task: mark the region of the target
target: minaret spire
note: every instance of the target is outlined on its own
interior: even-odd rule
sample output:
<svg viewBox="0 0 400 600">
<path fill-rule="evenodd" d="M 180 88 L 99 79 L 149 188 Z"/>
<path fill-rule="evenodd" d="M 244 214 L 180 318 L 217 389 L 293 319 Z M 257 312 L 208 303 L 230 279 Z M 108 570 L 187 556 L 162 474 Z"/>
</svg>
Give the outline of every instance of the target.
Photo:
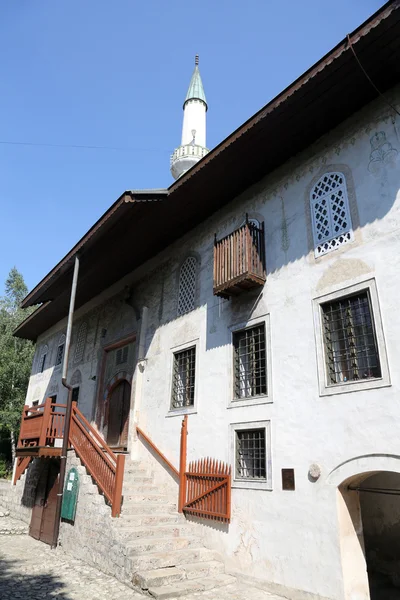
<svg viewBox="0 0 400 600">
<path fill-rule="evenodd" d="M 199 68 L 199 57 L 196 53 L 195 60 L 195 66 L 183 106 L 184 113 L 183 120 L 181 144 L 174 152 L 171 158 L 171 173 L 176 180 L 179 177 L 201 159 L 208 151 L 206 144 L 206 113 L 208 107 Z"/>
</svg>

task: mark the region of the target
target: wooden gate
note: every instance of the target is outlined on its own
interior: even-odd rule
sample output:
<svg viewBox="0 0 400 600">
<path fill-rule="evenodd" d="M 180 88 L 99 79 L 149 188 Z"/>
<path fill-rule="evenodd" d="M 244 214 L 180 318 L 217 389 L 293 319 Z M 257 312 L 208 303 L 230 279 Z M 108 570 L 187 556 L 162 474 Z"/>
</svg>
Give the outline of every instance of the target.
<svg viewBox="0 0 400 600">
<path fill-rule="evenodd" d="M 46 459 L 43 465 L 43 469 L 40 476 L 36 492 L 35 503 L 33 507 L 29 530 L 29 534 L 33 537 L 48 544 L 52 544 L 53 540 L 55 521 L 60 464 L 58 460 L 54 459 Z"/>
<path fill-rule="evenodd" d="M 225 522 L 230 522 L 231 510 L 231 467 L 223 462 L 206 458 L 190 463 L 184 477 L 185 493 L 183 508 L 183 512 L 195 516 Z"/>
</svg>

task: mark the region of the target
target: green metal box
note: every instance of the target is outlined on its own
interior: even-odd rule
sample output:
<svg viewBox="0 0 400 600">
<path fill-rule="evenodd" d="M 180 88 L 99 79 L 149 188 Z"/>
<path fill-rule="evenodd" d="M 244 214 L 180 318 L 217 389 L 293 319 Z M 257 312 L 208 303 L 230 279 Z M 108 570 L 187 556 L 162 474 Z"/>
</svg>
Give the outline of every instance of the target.
<svg viewBox="0 0 400 600">
<path fill-rule="evenodd" d="M 61 513 L 61 517 L 69 521 L 74 521 L 75 517 L 79 488 L 79 478 L 78 474 L 77 469 L 73 467 L 69 471 L 66 480 L 64 489 Z"/>
</svg>

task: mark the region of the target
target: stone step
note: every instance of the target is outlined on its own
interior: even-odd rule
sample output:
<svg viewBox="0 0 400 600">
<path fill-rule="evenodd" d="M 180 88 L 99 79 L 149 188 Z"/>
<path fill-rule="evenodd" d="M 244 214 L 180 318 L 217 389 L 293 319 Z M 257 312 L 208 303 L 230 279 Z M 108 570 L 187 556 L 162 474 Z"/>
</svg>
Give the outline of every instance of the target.
<svg viewBox="0 0 400 600">
<path fill-rule="evenodd" d="M 151 588 L 169 585 L 177 581 L 190 580 L 202 577 L 208 577 L 224 573 L 224 566 L 222 562 L 218 561 L 209 561 L 183 565 L 176 567 L 157 569 L 135 573 L 133 577 L 133 584 L 144 590 Z"/>
<path fill-rule="evenodd" d="M 198 548 L 200 543 L 198 538 L 182 537 L 174 536 L 176 537 L 163 537 L 159 538 L 155 537 L 145 538 L 137 538 L 125 541 L 125 545 L 128 557 L 129 556 L 141 555 L 145 553 L 164 552 L 172 552 L 186 548 Z"/>
<path fill-rule="evenodd" d="M 127 523 L 123 525 L 119 525 L 118 529 L 123 537 L 133 539 L 138 538 L 161 537 L 178 537 L 191 534 L 192 528 L 185 524 L 181 524 L 176 522 L 160 524 L 157 522 L 152 525 L 139 525 Z"/>
<path fill-rule="evenodd" d="M 153 513 L 161 510 L 166 513 L 173 513 L 177 511 L 177 507 L 176 503 L 168 502 L 163 503 L 159 502 L 155 503 L 149 502 L 135 502 L 131 500 L 124 501 L 122 507 L 122 512 L 129 512 L 137 514 L 153 514 Z"/>
<path fill-rule="evenodd" d="M 125 482 L 124 489 L 125 495 L 133 495 L 137 494 L 150 495 L 164 495 L 175 498 L 178 496 L 178 489 L 175 491 L 168 488 L 164 489 L 160 486 L 152 482 L 138 482 Z"/>
<path fill-rule="evenodd" d="M 154 483 L 154 479 L 152 476 L 138 475 L 132 475 L 134 474 L 128 475 L 124 474 L 124 482 L 123 480 L 124 485 L 131 486 L 135 486 L 139 484 L 143 484 L 147 483 L 152 484 Z"/>
<path fill-rule="evenodd" d="M 178 550 L 167 552 L 150 552 L 135 556 L 131 558 L 132 564 L 135 570 L 138 571 L 153 570 L 153 569 L 174 567 L 200 561 L 207 562 L 216 560 L 220 560 L 220 558 L 216 552 L 202 547 L 200 548 L 186 548 L 182 550 Z"/>
<path fill-rule="evenodd" d="M 124 494 L 124 503 L 131 502 L 136 503 L 140 502 L 145 503 L 157 503 L 170 502 L 176 497 L 172 495 L 165 493 L 157 493 L 157 487 L 154 492 L 144 493 L 137 492 Z"/>
<path fill-rule="evenodd" d="M 222 574 L 207 579 L 191 580 L 185 580 L 169 585 L 148 588 L 148 593 L 157 600 L 165 600 L 185 596 L 192 593 L 215 589 L 235 583 L 236 579 L 231 576 Z"/>
<path fill-rule="evenodd" d="M 123 510 L 120 518 L 113 521 L 113 526 L 119 528 L 123 528 L 127 526 L 139 526 L 152 525 L 172 524 L 185 523 L 184 517 L 180 514 L 174 511 L 173 513 L 161 512 L 157 512 L 157 510 L 148 514 L 144 513 L 138 514 Z"/>
</svg>

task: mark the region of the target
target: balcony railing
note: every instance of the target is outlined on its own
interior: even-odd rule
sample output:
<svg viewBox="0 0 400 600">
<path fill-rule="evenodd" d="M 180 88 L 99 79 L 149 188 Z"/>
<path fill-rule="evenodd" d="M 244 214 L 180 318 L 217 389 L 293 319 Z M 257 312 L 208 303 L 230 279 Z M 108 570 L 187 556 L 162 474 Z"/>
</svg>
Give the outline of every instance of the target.
<svg viewBox="0 0 400 600">
<path fill-rule="evenodd" d="M 225 298 L 239 294 L 243 291 L 264 285 L 266 280 L 265 265 L 265 255 L 264 222 L 259 228 L 246 217 L 246 221 L 244 225 L 219 241 L 215 236 L 214 255 L 214 273 L 213 294 Z"/>
<path fill-rule="evenodd" d="M 171 156 L 170 160 L 171 164 L 179 158 L 187 157 L 191 157 L 202 158 L 209 152 L 209 149 L 199 145 L 193 144 L 188 144 L 179 147 L 175 150 Z"/>
<path fill-rule="evenodd" d="M 53 403 L 51 398 L 47 398 L 43 404 L 35 407 L 24 406 L 22 416 L 19 439 L 17 449 L 17 455 L 21 456 L 30 453 L 34 454 L 32 449 L 37 448 L 39 454 L 39 449 L 48 448 L 53 448 L 56 439 L 62 439 L 63 435 L 66 405 Z M 47 450 L 47 454 L 51 454 L 51 450 Z"/>
</svg>

